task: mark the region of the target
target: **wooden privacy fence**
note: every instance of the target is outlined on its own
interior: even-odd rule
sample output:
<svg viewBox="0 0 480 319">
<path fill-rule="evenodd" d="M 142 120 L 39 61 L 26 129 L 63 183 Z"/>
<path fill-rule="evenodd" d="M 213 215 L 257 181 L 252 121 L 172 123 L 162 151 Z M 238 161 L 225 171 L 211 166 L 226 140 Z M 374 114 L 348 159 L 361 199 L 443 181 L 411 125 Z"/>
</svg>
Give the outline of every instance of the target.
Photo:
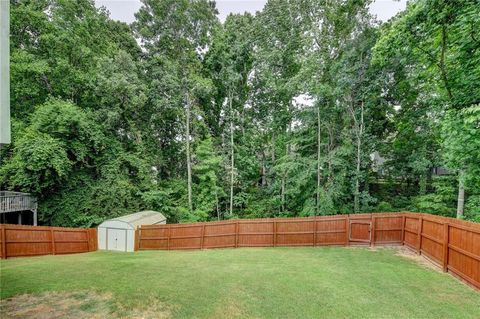
<svg viewBox="0 0 480 319">
<path fill-rule="evenodd" d="M 1 247 L 0 258 L 56 254 L 66 254 L 87 252 L 97 250 L 97 229 L 70 228 L 35 226 L 13 225 L 5 224 L 0 226 L 0 243 Z"/>
<path fill-rule="evenodd" d="M 343 215 L 300 218 L 285 218 L 238 220 L 187 224 L 175 224 L 142 226 L 136 230 L 135 243 L 135 250 L 153 250 L 200 249 L 215 248 L 299 246 L 356 245 L 379 245 L 394 244 L 407 246 L 442 266 L 445 271 L 449 271 L 480 289 L 480 224 L 443 217 L 417 213 L 375 213 L 369 214 Z"/>
<path fill-rule="evenodd" d="M 193 249 L 239 247 L 309 246 L 340 245 L 385 244 L 401 244 L 403 239 L 403 213 L 391 213 L 379 214 L 363 214 L 297 218 L 250 219 L 188 224 L 175 224 L 142 226 L 136 230 L 136 250 L 161 249 Z"/>
<path fill-rule="evenodd" d="M 404 213 L 404 245 L 424 255 L 437 264 L 442 267 L 445 272 L 450 272 L 480 289 L 480 224 L 449 218 L 426 214 L 410 213 Z"/>
</svg>

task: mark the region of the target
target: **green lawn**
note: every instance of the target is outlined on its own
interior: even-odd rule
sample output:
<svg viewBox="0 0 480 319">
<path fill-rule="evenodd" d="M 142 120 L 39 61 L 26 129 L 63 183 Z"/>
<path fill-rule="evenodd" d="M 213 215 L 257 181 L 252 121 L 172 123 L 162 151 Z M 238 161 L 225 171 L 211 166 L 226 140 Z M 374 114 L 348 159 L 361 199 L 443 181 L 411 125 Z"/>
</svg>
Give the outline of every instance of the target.
<svg viewBox="0 0 480 319">
<path fill-rule="evenodd" d="M 480 293 L 448 275 L 421 265 L 410 259 L 398 256 L 396 249 L 332 248 L 251 248 L 196 251 L 145 251 L 134 253 L 97 252 L 75 255 L 9 259 L 1 262 L 1 309 L 4 315 L 25 317 L 28 312 L 49 311 L 55 308 L 64 307 L 62 316 L 80 313 L 115 316 L 128 316 L 178 318 L 361 318 L 480 318 Z M 29 302 L 35 306 L 22 312 L 22 306 Z M 21 294 L 31 294 L 23 297 L 9 298 Z M 68 306 L 58 305 L 63 300 Z"/>
</svg>

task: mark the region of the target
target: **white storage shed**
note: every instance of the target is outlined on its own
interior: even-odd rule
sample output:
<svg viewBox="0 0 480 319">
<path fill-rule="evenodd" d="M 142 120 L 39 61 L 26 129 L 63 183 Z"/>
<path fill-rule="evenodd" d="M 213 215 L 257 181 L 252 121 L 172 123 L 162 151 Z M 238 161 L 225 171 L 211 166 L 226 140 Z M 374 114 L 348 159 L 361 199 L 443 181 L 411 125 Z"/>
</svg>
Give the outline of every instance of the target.
<svg viewBox="0 0 480 319">
<path fill-rule="evenodd" d="M 128 252 L 134 252 L 135 230 L 139 225 L 145 225 L 166 224 L 166 220 L 165 216 L 158 212 L 152 211 L 142 211 L 140 212 L 108 220 L 99 225 L 97 230 L 98 236 L 98 248 L 101 250 L 108 250 Z"/>
</svg>

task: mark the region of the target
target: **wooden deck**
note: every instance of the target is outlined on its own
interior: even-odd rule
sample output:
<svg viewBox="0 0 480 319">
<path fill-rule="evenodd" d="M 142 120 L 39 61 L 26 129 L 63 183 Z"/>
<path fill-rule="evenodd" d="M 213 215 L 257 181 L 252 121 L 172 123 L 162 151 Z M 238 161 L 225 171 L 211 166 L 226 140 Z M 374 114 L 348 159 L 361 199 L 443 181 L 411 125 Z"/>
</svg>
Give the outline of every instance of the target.
<svg viewBox="0 0 480 319">
<path fill-rule="evenodd" d="M 0 191 L 0 214 L 14 212 L 31 211 L 33 214 L 33 224 L 37 226 L 37 201 L 35 197 L 27 193 L 16 192 L 6 191 Z M 21 215 L 19 215 L 19 222 L 21 225 Z"/>
</svg>

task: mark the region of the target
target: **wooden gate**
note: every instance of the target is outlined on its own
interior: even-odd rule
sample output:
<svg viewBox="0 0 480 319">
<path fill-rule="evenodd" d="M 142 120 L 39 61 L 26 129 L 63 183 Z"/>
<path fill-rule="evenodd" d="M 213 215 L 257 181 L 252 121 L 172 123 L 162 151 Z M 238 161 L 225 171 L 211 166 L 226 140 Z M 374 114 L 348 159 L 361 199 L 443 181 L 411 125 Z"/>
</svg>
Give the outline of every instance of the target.
<svg viewBox="0 0 480 319">
<path fill-rule="evenodd" d="M 349 241 L 355 243 L 371 243 L 372 237 L 372 232 L 371 234 L 372 226 L 372 222 L 371 215 L 358 215 L 360 216 L 351 217 L 349 223 L 350 223 Z"/>
</svg>

